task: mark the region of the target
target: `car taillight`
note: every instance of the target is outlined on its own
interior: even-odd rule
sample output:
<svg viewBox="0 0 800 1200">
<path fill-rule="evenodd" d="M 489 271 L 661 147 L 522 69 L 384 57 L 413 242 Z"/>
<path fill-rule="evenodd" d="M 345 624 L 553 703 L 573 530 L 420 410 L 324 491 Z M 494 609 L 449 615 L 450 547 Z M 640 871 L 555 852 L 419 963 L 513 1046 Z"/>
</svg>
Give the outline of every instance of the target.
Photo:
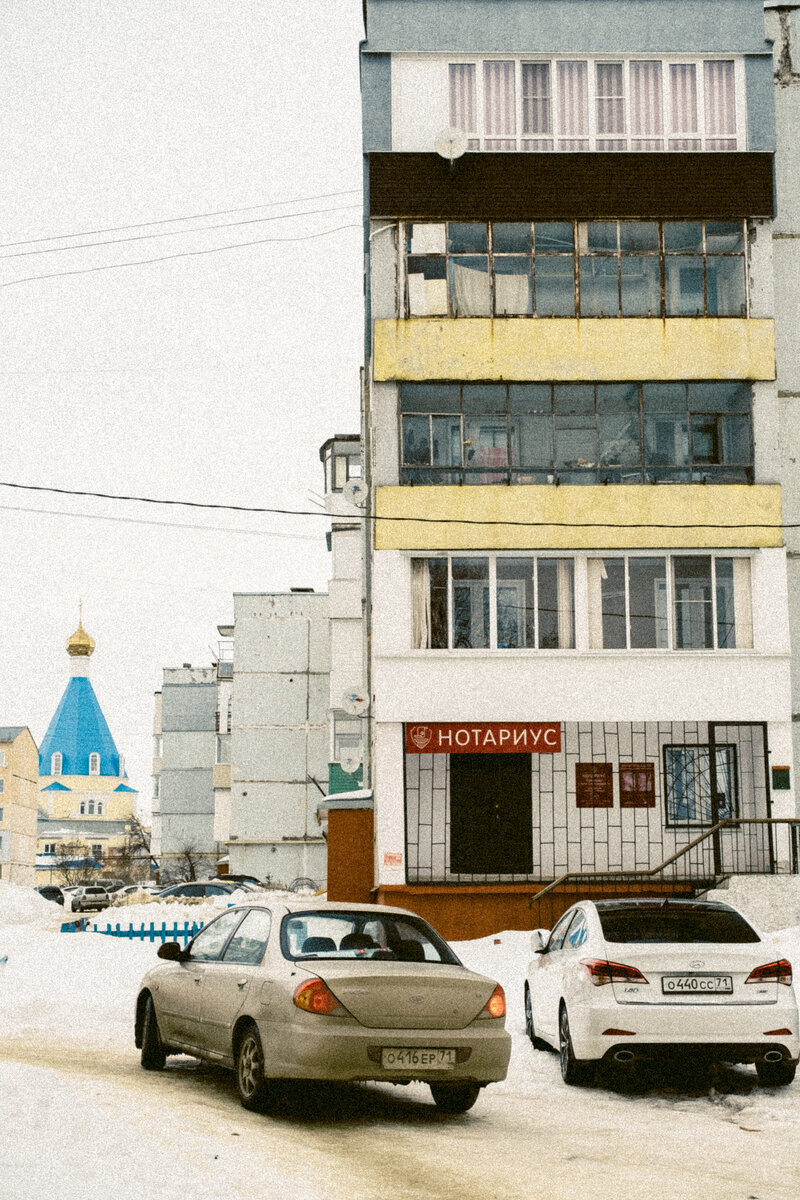
<svg viewBox="0 0 800 1200">
<path fill-rule="evenodd" d="M 503 1018 L 506 1014 L 506 1003 L 504 990 L 500 984 L 497 984 L 489 999 L 482 1010 L 478 1015 L 482 1018 Z"/>
<path fill-rule="evenodd" d="M 293 995 L 293 1003 L 299 1008 L 307 1012 L 319 1015 L 351 1015 L 320 978 L 313 978 L 297 987 Z"/>
<path fill-rule="evenodd" d="M 792 985 L 792 966 L 788 959 L 782 959 L 754 968 L 746 980 L 746 984 L 758 983 L 773 980 L 779 984 Z"/>
<path fill-rule="evenodd" d="M 648 984 L 646 977 L 635 967 L 606 960 L 596 959 L 584 959 L 579 962 L 586 972 L 592 984 L 599 987 L 616 981 Z"/>
</svg>

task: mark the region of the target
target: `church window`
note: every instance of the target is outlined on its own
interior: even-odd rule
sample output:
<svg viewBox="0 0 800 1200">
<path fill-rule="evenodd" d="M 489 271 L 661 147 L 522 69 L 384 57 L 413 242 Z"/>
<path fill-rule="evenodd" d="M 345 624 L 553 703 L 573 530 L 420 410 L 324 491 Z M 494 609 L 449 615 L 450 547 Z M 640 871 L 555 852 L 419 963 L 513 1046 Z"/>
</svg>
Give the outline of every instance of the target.
<svg viewBox="0 0 800 1200">
<path fill-rule="evenodd" d="M 97 753 L 92 753 L 89 757 L 89 775 L 100 775 L 100 755 Z"/>
<path fill-rule="evenodd" d="M 89 815 L 94 815 L 95 809 L 95 804 L 94 800 L 89 800 L 88 805 L 88 811 Z"/>
<path fill-rule="evenodd" d="M 56 776 L 60 776 L 62 773 L 63 758 L 61 752 L 56 752 L 51 757 L 51 775 Z"/>
<path fill-rule="evenodd" d="M 80 815 L 85 815 L 86 808 L 84 800 L 81 800 L 80 805 Z"/>
<path fill-rule="evenodd" d="M 102 815 L 103 813 L 103 802 L 98 800 L 97 805 L 97 815 Z"/>
</svg>

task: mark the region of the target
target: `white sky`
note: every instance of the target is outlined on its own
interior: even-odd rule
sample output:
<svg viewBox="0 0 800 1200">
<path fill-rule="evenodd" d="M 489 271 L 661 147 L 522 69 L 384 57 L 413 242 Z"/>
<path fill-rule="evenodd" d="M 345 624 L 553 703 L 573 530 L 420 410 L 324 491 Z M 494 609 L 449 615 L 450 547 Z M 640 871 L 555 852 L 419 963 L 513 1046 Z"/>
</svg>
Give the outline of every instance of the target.
<svg viewBox="0 0 800 1200">
<path fill-rule="evenodd" d="M 358 432 L 362 326 L 358 42 L 363 35 L 360 0 L 138 0 L 130 5 L 98 0 L 15 0 L 0 13 L 4 68 L 0 76 L 0 135 L 4 160 L 0 188 L 0 283 L 265 238 L 301 238 L 340 226 L 356 226 L 326 236 L 0 287 L 1 481 L 220 503 L 309 508 L 308 491 L 323 491 L 318 448 L 334 432 Z M 86 627 L 98 642 L 90 675 L 133 784 L 149 803 L 153 701 L 163 666 L 208 665 L 218 623 L 232 621 L 232 592 L 326 586 L 328 568 L 323 519 L 266 517 L 65 497 L 0 487 L 0 609 L 4 639 L 0 725 L 27 724 L 39 744 L 68 678 L 65 640 L 75 629 L 81 597 Z M 100 235 L 12 246 L 8 243 L 285 201 L 293 204 Z M 159 232 L 166 235 L 107 247 L 8 257 L 14 253 Z M 322 208 L 336 211 L 202 232 L 174 231 Z"/>
</svg>

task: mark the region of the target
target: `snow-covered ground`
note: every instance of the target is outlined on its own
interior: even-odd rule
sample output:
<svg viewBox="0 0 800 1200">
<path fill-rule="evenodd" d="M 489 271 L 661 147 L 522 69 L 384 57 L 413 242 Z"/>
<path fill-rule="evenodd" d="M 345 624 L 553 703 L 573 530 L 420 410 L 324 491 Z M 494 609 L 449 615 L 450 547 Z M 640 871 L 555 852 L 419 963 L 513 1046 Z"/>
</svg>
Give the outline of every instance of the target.
<svg viewBox="0 0 800 1200">
<path fill-rule="evenodd" d="M 274 1116 L 264 1117 L 240 1109 L 230 1074 L 185 1058 L 170 1059 L 165 1073 L 141 1072 L 132 1034 L 134 1001 L 140 978 L 153 962 L 157 946 L 93 933 L 61 934 L 63 910 L 26 889 L 0 885 L 0 965 L 0 1193 L 4 1200 L 218 1200 L 394 1200 L 462 1200 L 479 1193 L 504 1200 L 631 1195 L 669 1199 L 702 1195 L 704 1200 L 779 1200 L 800 1195 L 800 1175 L 795 1148 L 800 1119 L 800 1081 L 786 1089 L 761 1089 L 751 1068 L 719 1068 L 715 1073 L 655 1078 L 641 1094 L 608 1080 L 590 1090 L 564 1087 L 555 1055 L 535 1052 L 524 1037 L 522 986 L 529 955 L 529 934 L 512 931 L 455 946 L 465 964 L 501 981 L 507 993 L 514 1046 L 508 1079 L 485 1090 L 472 1112 L 456 1119 L 441 1116 L 423 1086 L 319 1086 Z M 92 924 L 209 920 L 228 900 L 216 903 L 134 905 L 101 913 Z M 800 925 L 773 935 L 785 953 L 800 965 Z"/>
</svg>

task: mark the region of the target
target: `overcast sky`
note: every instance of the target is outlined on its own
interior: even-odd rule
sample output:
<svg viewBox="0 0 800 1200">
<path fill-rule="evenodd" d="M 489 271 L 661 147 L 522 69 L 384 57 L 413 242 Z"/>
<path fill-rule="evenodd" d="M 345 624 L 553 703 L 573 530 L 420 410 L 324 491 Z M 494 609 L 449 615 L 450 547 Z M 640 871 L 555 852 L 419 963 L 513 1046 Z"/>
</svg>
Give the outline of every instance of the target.
<svg viewBox="0 0 800 1200">
<path fill-rule="evenodd" d="M 0 15 L 4 68 L 0 76 L 0 131 L 4 158 L 0 190 L 0 264 L 2 431 L 0 482 L 230 504 L 309 508 L 309 493 L 323 491 L 318 448 L 334 432 L 358 432 L 362 305 L 358 43 L 363 35 L 360 0 L 13 0 Z M 219 623 L 232 621 L 234 591 L 283 591 L 294 585 L 325 589 L 329 566 L 322 519 L 258 516 L 77 498 L 0 487 L 0 603 L 4 640 L 0 725 L 28 724 L 39 745 L 69 676 L 65 641 L 75 628 L 82 598 L 85 626 L 98 642 L 90 675 L 133 784 L 149 805 L 153 700 L 164 666 L 209 665 Z M 283 240 L 154 263 L 52 276 L 270 238 Z M 90 250 L 81 243 L 139 237 Z M 200 231 L 200 227 L 258 219 L 257 223 Z"/>
</svg>

